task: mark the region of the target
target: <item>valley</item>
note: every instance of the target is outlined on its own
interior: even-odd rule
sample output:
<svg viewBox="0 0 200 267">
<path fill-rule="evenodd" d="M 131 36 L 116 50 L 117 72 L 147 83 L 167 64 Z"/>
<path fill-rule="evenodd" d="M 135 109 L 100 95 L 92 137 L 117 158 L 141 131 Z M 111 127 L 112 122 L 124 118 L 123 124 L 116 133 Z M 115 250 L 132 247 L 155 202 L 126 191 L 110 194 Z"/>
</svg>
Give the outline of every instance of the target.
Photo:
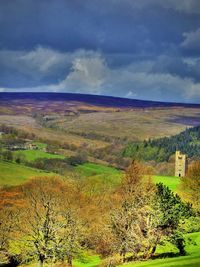
<svg viewBox="0 0 200 267">
<path fill-rule="evenodd" d="M 21 207 L 25 207 L 32 212 L 32 220 L 38 223 L 34 227 L 40 226 L 37 217 L 44 210 L 39 201 L 36 206 L 31 204 L 39 198 L 41 202 L 49 198 L 57 220 L 61 219 L 67 223 L 63 212 L 68 210 L 72 220 L 76 220 L 78 224 L 66 224 L 71 233 L 76 229 L 73 257 L 73 266 L 80 267 L 110 266 L 113 261 L 114 265 L 135 267 L 140 266 L 174 266 L 178 264 L 186 267 L 199 265 L 199 237 L 198 216 L 194 208 L 194 215 L 189 214 L 190 207 L 186 204 L 188 193 L 183 187 L 183 179 L 174 176 L 175 159 L 174 154 L 177 148 L 187 154 L 189 164 L 198 161 L 200 154 L 200 144 L 199 125 L 200 105 L 194 105 L 144 102 L 104 97 L 102 101 L 95 97 L 88 100 L 88 96 L 76 96 L 66 95 L 66 100 L 53 98 L 51 94 L 17 96 L 4 93 L 0 95 L 0 190 L 1 194 L 0 203 L 4 209 L 9 209 L 2 216 L 7 224 L 11 223 L 9 216 Z M 134 227 L 138 242 L 136 246 L 129 237 L 133 232 L 123 230 L 123 221 L 119 212 L 123 212 L 123 217 L 129 220 L 129 214 L 124 209 L 126 202 L 131 204 L 128 191 L 133 189 L 133 195 L 140 208 L 130 206 L 130 210 L 137 219 L 141 229 L 141 233 Z M 118 249 L 122 244 L 112 222 L 113 215 L 119 222 L 119 230 L 124 231 L 128 244 L 135 252 L 127 252 L 124 260 L 127 265 L 122 265 L 122 260 L 114 243 L 118 242 Z M 31 256 L 26 258 L 35 245 L 27 246 L 26 256 L 20 250 L 23 260 L 20 266 L 36 267 L 37 256 Z M 157 212 L 161 213 L 160 219 L 166 232 L 159 232 L 161 226 L 147 225 L 146 219 L 152 216 L 156 220 Z M 180 234 L 185 243 L 184 247 L 186 256 L 180 256 L 179 247 L 170 231 Z M 27 236 L 35 231 L 25 212 L 20 215 L 27 223 L 26 236 L 21 236 L 22 241 L 27 243 Z M 16 249 L 21 248 L 16 237 L 14 241 L 6 243 L 10 251 L 16 255 Z M 147 261 L 142 257 L 148 249 L 152 248 L 150 242 L 156 245 L 156 250 L 153 257 L 149 257 Z M 162 218 L 166 217 L 165 210 L 172 214 L 175 226 L 168 222 L 170 226 L 166 225 Z M 52 263 L 52 258 L 45 257 L 44 267 Z M 21 235 L 13 224 L 14 237 Z M 162 206 L 157 207 L 153 200 L 155 196 Z M 79 240 L 83 235 L 86 245 L 82 246 Z M 134 255 L 136 259 L 128 263 L 129 257 Z M 61 238 L 62 229 L 60 229 L 56 238 Z M 157 231 L 160 235 L 158 244 L 156 237 Z M 181 225 L 181 219 L 185 220 L 185 226 Z M 68 249 L 60 239 L 64 250 Z M 73 242 L 70 235 L 65 239 Z M 54 219 L 50 215 L 49 220 L 55 223 Z M 6 227 L 2 230 L 9 235 Z M 135 182 L 128 181 L 131 176 Z M 173 206 L 170 201 L 179 204 Z M 180 218 L 176 221 L 177 213 Z M 147 230 L 142 228 L 146 224 Z"/>
</svg>

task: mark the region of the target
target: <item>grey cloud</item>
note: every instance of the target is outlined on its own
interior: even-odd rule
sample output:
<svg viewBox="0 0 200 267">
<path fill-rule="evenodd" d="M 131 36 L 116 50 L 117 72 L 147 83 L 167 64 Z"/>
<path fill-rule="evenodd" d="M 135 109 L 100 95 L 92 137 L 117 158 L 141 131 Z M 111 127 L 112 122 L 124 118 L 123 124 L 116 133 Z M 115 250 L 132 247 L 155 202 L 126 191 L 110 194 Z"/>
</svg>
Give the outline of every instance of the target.
<svg viewBox="0 0 200 267">
<path fill-rule="evenodd" d="M 181 45 L 183 48 L 191 50 L 198 50 L 200 53 L 200 28 L 198 28 L 198 29 L 194 31 L 188 32 L 183 33 L 183 37 L 185 38 Z"/>
<path fill-rule="evenodd" d="M 153 62 L 151 72 L 156 73 L 170 73 L 170 74 L 184 78 L 188 78 L 192 79 L 196 82 L 200 82 L 200 61 L 198 60 L 194 60 L 194 57 L 192 60 L 188 58 L 184 58 L 176 56 L 172 56 L 162 55 L 163 56 L 158 56 Z"/>
<path fill-rule="evenodd" d="M 19 86 L 28 85 L 26 86 L 34 85 L 49 83 L 53 82 L 56 79 L 63 79 L 64 75 L 66 75 L 66 70 L 70 68 L 70 61 L 71 63 L 70 55 L 61 53 L 47 48 L 39 47 L 31 51 L 20 51 L 0 50 L 0 77 L 1 83 L 16 87 Z M 19 79 L 19 85 L 17 84 Z"/>
<path fill-rule="evenodd" d="M 68 76 L 58 85 L 58 90 L 66 90 L 67 87 L 70 90 L 82 92 L 96 93 L 101 93 L 101 87 L 105 80 L 107 73 L 107 68 L 106 63 L 104 59 L 100 54 L 94 53 L 93 56 L 88 57 L 78 56 L 73 60 L 72 65 L 72 69 Z"/>
<path fill-rule="evenodd" d="M 106 59 L 101 53 L 90 51 L 89 53 L 82 50 L 73 54 L 72 59 L 72 66 L 69 73 L 67 73 L 64 79 L 59 82 L 47 85 L 19 89 L 22 91 L 40 91 L 73 92 L 112 95 L 126 97 L 132 97 L 142 99 L 163 100 L 163 95 L 166 101 L 176 101 L 178 100 L 184 102 L 200 102 L 200 83 L 196 82 L 191 78 L 184 78 L 168 72 L 163 73 L 159 72 L 152 72 L 152 68 L 155 62 L 151 60 L 138 63 L 134 62 L 128 65 L 115 68 L 113 68 L 107 64 Z M 12 89 L 1 88 L 5 90 L 10 90 Z"/>
<path fill-rule="evenodd" d="M 65 78 L 72 68 L 74 59 L 78 57 L 81 58 L 89 58 L 96 53 L 92 51 L 78 50 L 72 53 L 68 52 L 61 52 L 52 49 L 39 46 L 35 49 L 30 51 L 22 51 L 0 50 L 0 86 L 14 87 L 35 86 L 47 84 L 57 83 Z"/>
<path fill-rule="evenodd" d="M 176 11 L 182 12 L 190 14 L 200 14 L 200 4 L 199 0 L 167 0 L 163 1 L 157 0 L 139 0 L 141 1 L 133 0 L 111 0 L 115 3 L 116 2 L 125 2 L 127 3 L 134 8 L 142 8 L 154 6 L 157 6 L 168 9 L 172 9 Z"/>
</svg>

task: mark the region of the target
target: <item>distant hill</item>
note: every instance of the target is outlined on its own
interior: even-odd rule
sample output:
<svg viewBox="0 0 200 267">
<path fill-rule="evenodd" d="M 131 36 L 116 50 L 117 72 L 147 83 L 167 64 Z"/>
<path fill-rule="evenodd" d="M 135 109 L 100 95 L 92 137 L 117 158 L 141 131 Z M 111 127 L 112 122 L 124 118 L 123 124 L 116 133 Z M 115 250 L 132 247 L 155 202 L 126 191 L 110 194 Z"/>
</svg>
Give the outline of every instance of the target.
<svg viewBox="0 0 200 267">
<path fill-rule="evenodd" d="M 49 102 L 58 101 L 75 102 L 84 103 L 90 105 L 106 107 L 121 108 L 149 108 L 170 107 L 177 107 L 200 108 L 200 104 L 173 103 L 167 102 L 150 101 L 144 100 L 140 100 L 124 98 L 107 96 L 93 95 L 84 94 L 64 93 L 40 93 L 26 92 L 22 93 L 6 92 L 2 92 L 0 95 L 0 103 L 7 102 L 11 103 L 13 101 L 28 101 L 26 100 L 33 101 L 51 101 Z"/>
</svg>

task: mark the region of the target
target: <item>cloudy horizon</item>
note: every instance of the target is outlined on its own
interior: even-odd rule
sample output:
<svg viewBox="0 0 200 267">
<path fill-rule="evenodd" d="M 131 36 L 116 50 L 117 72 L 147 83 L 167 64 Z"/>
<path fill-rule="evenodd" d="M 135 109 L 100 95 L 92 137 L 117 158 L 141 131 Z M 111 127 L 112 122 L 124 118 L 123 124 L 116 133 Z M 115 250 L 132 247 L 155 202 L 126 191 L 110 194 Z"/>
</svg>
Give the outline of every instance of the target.
<svg viewBox="0 0 200 267">
<path fill-rule="evenodd" d="M 0 8 L 0 92 L 63 92 L 105 95 L 150 100 L 178 102 L 200 103 L 200 1 L 196 0 L 139 0 L 84 0 L 60 0 L 56 1 L 50 0 L 1 0 Z"/>
</svg>

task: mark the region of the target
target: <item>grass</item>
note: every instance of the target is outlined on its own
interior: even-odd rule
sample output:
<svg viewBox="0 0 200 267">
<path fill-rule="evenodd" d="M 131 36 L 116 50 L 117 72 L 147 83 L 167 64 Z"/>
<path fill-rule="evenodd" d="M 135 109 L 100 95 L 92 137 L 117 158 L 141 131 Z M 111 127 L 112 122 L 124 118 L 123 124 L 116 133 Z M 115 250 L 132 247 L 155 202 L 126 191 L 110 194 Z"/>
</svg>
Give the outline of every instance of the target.
<svg viewBox="0 0 200 267">
<path fill-rule="evenodd" d="M 17 185 L 24 182 L 31 176 L 48 174 L 48 172 L 41 171 L 37 169 L 26 167 L 22 165 L 17 164 L 3 161 L 0 161 L 0 171 L 1 169 L 0 178 L 0 186 L 5 185 Z M 84 163 L 86 164 L 79 165 L 75 167 L 75 171 L 81 174 L 85 178 L 89 177 L 107 184 L 112 185 L 118 184 L 121 180 L 123 172 L 112 167 L 102 165 L 93 163 Z M 19 153 L 25 155 L 26 160 L 33 161 L 38 158 L 59 158 L 63 159 L 65 157 L 62 155 L 58 155 L 52 154 L 37 150 L 26 150 L 18 152 L 20 151 L 14 152 Z M 180 179 L 178 177 L 168 176 L 153 176 L 154 183 L 158 183 L 161 182 L 167 186 L 173 191 L 176 191 L 176 188 L 179 183 Z"/>
<path fill-rule="evenodd" d="M 180 178 L 172 176 L 153 176 L 153 181 L 156 185 L 156 183 L 160 183 L 160 182 L 169 187 L 169 189 L 175 192 L 177 187 L 180 182 Z"/>
<path fill-rule="evenodd" d="M 86 256 L 84 255 L 83 259 L 77 259 L 73 260 L 73 267 L 94 267 L 99 265 L 101 261 L 99 256 L 97 255 L 86 255 Z M 36 267 L 39 265 L 36 263 L 32 263 L 30 264 L 24 264 L 19 266 L 23 267 L 21 266 L 26 267 L 24 266 L 32 267 Z M 44 263 L 44 267 L 49 267 L 50 264 L 48 263 Z"/>
<path fill-rule="evenodd" d="M 36 145 L 39 149 L 43 149 L 47 147 L 47 144 L 39 142 L 32 142 L 32 144 Z"/>
<path fill-rule="evenodd" d="M 75 169 L 76 171 L 81 174 L 84 178 L 90 177 L 90 178 L 103 183 L 111 185 L 115 185 L 119 183 L 121 181 L 122 173 L 122 172 L 112 167 L 110 167 L 98 164 L 92 163 L 86 163 L 75 167 Z"/>
<path fill-rule="evenodd" d="M 51 154 L 40 150 L 20 150 L 22 151 L 18 151 L 14 152 L 14 155 L 24 155 L 26 160 L 29 161 L 33 161 L 37 159 L 38 158 L 49 158 L 47 159 L 56 158 L 62 159 L 66 158 L 62 155 L 55 154 Z"/>
<path fill-rule="evenodd" d="M 100 260 L 101 261 L 99 256 L 97 255 L 90 255 L 92 256 L 88 256 L 83 259 L 85 260 L 74 260 L 73 262 L 73 266 L 76 267 L 91 267 L 98 266 L 100 264 Z"/>
<path fill-rule="evenodd" d="M 101 174 L 117 174 L 121 173 L 120 171 L 115 168 L 98 164 L 92 163 L 85 163 L 81 165 L 78 165 L 75 169 L 80 172 L 84 175 L 87 176 L 91 176 Z"/>
<path fill-rule="evenodd" d="M 14 163 L 4 161 L 0 161 L 0 187 L 3 186 L 15 186 L 23 183 L 28 179 L 31 177 L 37 176 L 41 176 L 43 175 L 48 176 L 46 175 L 51 175 L 51 173 L 46 172 L 36 169 L 28 167 Z"/>
<path fill-rule="evenodd" d="M 122 267 L 153 267 L 157 266 L 164 267 L 177 267 L 175 266 L 184 267 L 199 267 L 200 265 L 200 232 L 197 233 L 185 234 L 186 240 L 186 249 L 187 255 L 185 256 L 181 256 L 170 258 L 166 258 L 153 260 L 149 260 L 144 262 L 133 262 L 121 265 L 119 266 Z M 170 244 L 166 243 L 165 246 L 158 246 L 158 249 L 156 250 L 157 254 L 160 254 L 170 252 L 177 252 L 176 248 L 175 248 Z"/>
<path fill-rule="evenodd" d="M 84 163 L 86 164 L 78 165 L 75 169 L 84 176 L 87 177 L 91 176 L 97 179 L 111 184 L 115 184 L 119 183 L 123 174 L 123 172 L 112 167 L 110 167 L 98 164 L 92 163 Z M 153 176 L 153 181 L 155 184 L 158 183 L 162 183 L 170 188 L 172 191 L 176 192 L 176 189 L 180 181 L 180 178 L 172 176 Z"/>
<path fill-rule="evenodd" d="M 68 132 L 81 134 L 86 133 L 92 133 L 97 135 L 104 136 L 127 138 L 131 140 L 142 140 L 150 138 L 155 138 L 173 135 L 178 133 L 182 131 L 186 128 L 187 124 L 182 123 L 182 124 L 175 121 L 170 121 L 175 117 L 181 114 L 181 115 L 186 117 L 190 116 L 198 118 L 199 114 L 199 109 L 195 109 L 175 108 L 171 109 L 167 108 L 162 108 L 158 109 L 150 109 L 142 110 L 142 109 L 131 111 L 125 110 L 118 112 L 106 112 L 106 111 L 86 113 L 80 113 L 79 116 L 69 117 L 63 116 L 54 121 L 50 121 L 50 124 L 56 125 L 60 128 L 66 129 Z"/>
</svg>

